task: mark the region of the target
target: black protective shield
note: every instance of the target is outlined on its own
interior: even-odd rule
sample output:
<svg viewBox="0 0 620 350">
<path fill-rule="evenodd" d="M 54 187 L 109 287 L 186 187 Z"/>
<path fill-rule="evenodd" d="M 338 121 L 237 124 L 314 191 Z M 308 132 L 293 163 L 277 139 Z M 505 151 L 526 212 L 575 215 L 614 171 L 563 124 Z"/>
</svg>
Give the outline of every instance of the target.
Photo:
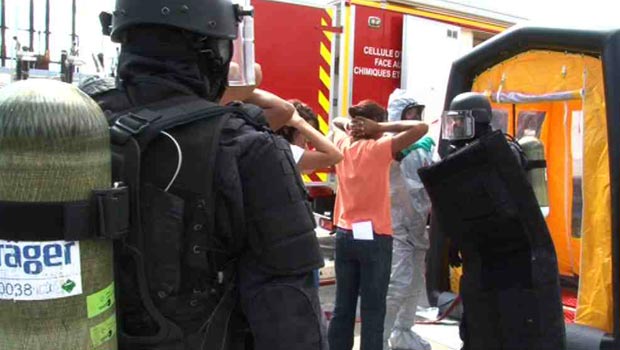
<svg viewBox="0 0 620 350">
<path fill-rule="evenodd" d="M 439 228 L 449 236 L 461 243 L 461 252 L 463 259 L 463 277 L 461 281 L 461 293 L 464 305 L 468 349 L 564 349 L 565 333 L 555 250 L 543 217 L 540 211 L 533 191 L 526 179 L 524 172 L 514 156 L 503 134 L 494 132 L 451 155 L 440 162 L 418 171 L 431 199 Z"/>
</svg>

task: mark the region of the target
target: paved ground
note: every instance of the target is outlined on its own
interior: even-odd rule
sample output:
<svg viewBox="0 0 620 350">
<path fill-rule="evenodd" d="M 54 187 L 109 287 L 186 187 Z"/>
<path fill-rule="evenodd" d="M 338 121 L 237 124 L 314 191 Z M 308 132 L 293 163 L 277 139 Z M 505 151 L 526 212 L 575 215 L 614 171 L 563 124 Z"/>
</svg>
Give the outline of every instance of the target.
<svg viewBox="0 0 620 350">
<path fill-rule="evenodd" d="M 422 337 L 431 343 L 433 350 L 456 350 L 460 349 L 461 343 L 458 333 L 458 323 L 453 320 L 446 320 L 438 325 L 426 325 L 418 324 L 413 329 Z M 328 311 L 333 310 L 335 299 L 335 285 L 329 285 L 320 287 L 320 296 L 323 310 Z M 437 308 L 429 308 L 426 304 L 419 308 L 417 315 L 419 320 L 434 320 L 437 316 Z M 360 350 L 360 324 L 357 322 L 355 330 L 355 341 L 354 350 Z M 332 273 L 330 268 L 333 263 L 328 261 L 327 268 L 322 271 L 325 277 Z M 358 317 L 359 315 L 359 305 L 358 307 Z"/>
</svg>

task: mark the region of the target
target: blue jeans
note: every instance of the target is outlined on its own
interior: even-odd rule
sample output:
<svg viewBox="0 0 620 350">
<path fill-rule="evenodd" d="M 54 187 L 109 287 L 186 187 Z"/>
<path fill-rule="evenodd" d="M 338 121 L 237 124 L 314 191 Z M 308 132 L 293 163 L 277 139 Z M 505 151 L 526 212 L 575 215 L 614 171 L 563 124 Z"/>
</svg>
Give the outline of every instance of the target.
<svg viewBox="0 0 620 350">
<path fill-rule="evenodd" d="M 336 235 L 336 258 L 335 262 L 336 278 L 336 303 L 332 319 L 329 326 L 328 335 L 330 350 L 351 350 L 353 346 L 355 319 L 358 295 L 361 296 L 361 315 L 362 321 L 361 350 L 382 350 L 383 344 L 383 325 L 386 308 L 386 297 L 391 271 L 392 243 L 392 236 L 374 234 L 374 240 L 354 240 L 351 232 L 338 228 Z"/>
</svg>

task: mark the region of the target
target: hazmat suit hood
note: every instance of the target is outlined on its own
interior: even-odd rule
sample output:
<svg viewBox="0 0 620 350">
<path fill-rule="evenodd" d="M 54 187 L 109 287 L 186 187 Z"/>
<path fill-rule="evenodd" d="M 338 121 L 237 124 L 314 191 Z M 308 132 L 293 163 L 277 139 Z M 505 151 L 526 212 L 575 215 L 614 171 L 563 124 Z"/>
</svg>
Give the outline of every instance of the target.
<svg viewBox="0 0 620 350">
<path fill-rule="evenodd" d="M 396 121 L 400 121 L 402 117 L 403 112 L 407 109 L 411 107 L 416 107 L 424 109 L 425 105 L 421 104 L 415 99 L 411 93 L 406 90 L 402 89 L 397 89 L 389 96 L 388 107 L 388 120 L 391 122 Z"/>
<path fill-rule="evenodd" d="M 420 226 L 425 227 L 428 214 L 430 210 L 430 200 L 417 173 L 417 169 L 431 164 L 435 143 L 429 136 L 425 136 L 402 151 L 403 159 L 399 162 L 393 162 L 390 171 L 392 210 L 392 222 L 395 227 L 401 226 L 405 227 Z M 390 96 L 387 109 L 389 121 L 400 121 L 404 110 L 412 105 L 420 105 L 409 91 L 397 88 Z M 428 249 L 429 244 L 428 239 L 425 235 L 411 235 L 408 239 L 421 249 Z"/>
</svg>

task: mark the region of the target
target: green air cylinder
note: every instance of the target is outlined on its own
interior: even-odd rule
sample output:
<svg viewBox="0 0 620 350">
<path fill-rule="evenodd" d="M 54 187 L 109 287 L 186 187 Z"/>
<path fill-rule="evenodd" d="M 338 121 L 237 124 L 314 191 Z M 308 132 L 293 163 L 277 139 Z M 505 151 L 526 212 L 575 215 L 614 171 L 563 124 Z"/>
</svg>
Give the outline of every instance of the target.
<svg viewBox="0 0 620 350">
<path fill-rule="evenodd" d="M 0 236 L 0 350 L 78 350 L 91 349 L 104 350 L 117 349 L 114 291 L 112 241 L 103 239 L 86 239 L 78 241 L 54 240 L 4 240 Z M 102 112 L 96 103 L 72 85 L 49 80 L 27 80 L 14 83 L 0 90 L 0 201 L 30 205 L 89 200 L 92 189 L 109 188 L 111 181 L 111 158 L 108 125 Z M 37 217 L 23 217 L 22 220 L 37 220 Z"/>
<path fill-rule="evenodd" d="M 549 210 L 549 203 L 547 185 L 547 175 L 546 166 L 542 166 L 541 164 L 535 164 L 545 161 L 544 147 L 542 142 L 537 137 L 527 135 L 518 140 L 518 142 L 523 150 L 528 162 L 535 165 L 535 167 L 530 167 L 526 174 L 527 179 L 534 191 L 537 200 L 543 214 L 548 214 Z"/>
</svg>

